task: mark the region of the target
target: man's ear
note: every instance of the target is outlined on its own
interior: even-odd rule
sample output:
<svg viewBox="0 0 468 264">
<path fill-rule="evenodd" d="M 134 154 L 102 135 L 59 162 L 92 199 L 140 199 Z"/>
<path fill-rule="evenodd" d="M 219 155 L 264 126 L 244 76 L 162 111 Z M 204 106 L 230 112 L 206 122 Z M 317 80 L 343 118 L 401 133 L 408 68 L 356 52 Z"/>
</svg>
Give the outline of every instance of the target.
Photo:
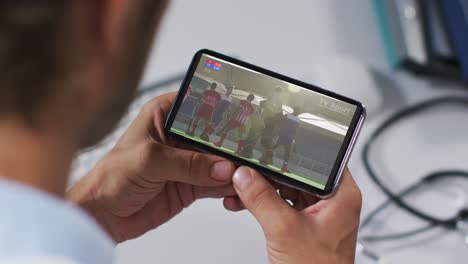
<svg viewBox="0 0 468 264">
<path fill-rule="evenodd" d="M 94 4 L 97 11 L 95 20 L 97 28 L 98 38 L 102 49 L 111 54 L 117 54 L 123 47 L 119 46 L 123 43 L 121 40 L 123 32 L 121 31 L 125 30 L 125 22 L 129 15 L 132 3 L 137 3 L 133 0 L 98 0 L 100 1 L 90 0 Z"/>
</svg>

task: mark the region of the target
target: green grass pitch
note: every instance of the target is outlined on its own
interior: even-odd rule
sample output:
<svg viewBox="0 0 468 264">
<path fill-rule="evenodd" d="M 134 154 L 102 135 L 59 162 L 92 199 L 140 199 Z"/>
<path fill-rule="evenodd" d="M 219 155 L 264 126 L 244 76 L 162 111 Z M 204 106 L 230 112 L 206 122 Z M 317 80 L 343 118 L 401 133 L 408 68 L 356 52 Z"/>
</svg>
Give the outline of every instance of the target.
<svg viewBox="0 0 468 264">
<path fill-rule="evenodd" d="M 209 142 L 207 142 L 197 137 L 193 137 L 188 135 L 183 131 L 173 128 L 171 128 L 171 131 L 182 136 L 212 147 L 220 150 L 227 153 L 234 155 L 243 159 L 259 165 L 270 169 L 278 172 L 289 177 L 297 180 L 307 184 L 323 190 L 325 187 L 325 185 L 321 184 L 309 179 L 299 175 L 292 173 L 288 173 L 281 171 L 281 169 L 275 166 L 271 165 L 269 165 L 265 166 L 259 163 L 259 160 L 255 159 L 253 159 L 245 158 L 241 156 L 235 155 L 233 150 L 223 147 L 218 147 L 213 144 Z"/>
</svg>

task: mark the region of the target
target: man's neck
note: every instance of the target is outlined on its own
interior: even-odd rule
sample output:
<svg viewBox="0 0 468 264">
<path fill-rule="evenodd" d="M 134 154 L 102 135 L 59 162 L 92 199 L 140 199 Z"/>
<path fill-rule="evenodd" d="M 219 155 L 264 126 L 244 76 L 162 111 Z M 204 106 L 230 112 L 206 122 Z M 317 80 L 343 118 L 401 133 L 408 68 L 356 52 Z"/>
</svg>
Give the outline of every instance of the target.
<svg viewBox="0 0 468 264">
<path fill-rule="evenodd" d="M 5 178 L 25 184 L 48 192 L 59 196 L 63 196 L 65 191 L 74 150 L 74 140 L 58 133 L 52 133 L 43 130 L 37 131 L 13 120 L 2 120 L 0 122 L 0 179 Z"/>
</svg>

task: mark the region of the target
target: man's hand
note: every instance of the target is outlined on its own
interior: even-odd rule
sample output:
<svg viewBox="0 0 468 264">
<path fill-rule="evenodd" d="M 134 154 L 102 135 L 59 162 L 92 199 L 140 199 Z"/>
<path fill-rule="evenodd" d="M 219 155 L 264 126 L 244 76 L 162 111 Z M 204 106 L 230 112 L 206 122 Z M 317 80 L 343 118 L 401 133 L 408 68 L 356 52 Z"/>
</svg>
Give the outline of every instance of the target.
<svg viewBox="0 0 468 264">
<path fill-rule="evenodd" d="M 220 198 L 236 195 L 230 180 L 236 168 L 232 163 L 216 156 L 199 153 L 178 145 L 166 138 L 164 131 L 164 124 L 166 116 L 175 98 L 175 93 L 160 96 L 147 103 L 125 134 L 120 139 L 114 148 L 97 164 L 95 168 L 70 190 L 66 197 L 88 210 L 109 233 L 116 242 L 120 242 L 137 237 L 159 226 L 169 220 L 197 199 L 209 197 Z"/>
<path fill-rule="evenodd" d="M 269 262 L 273 264 L 282 263 L 294 264 L 305 263 L 354 263 L 355 250 L 361 204 L 361 193 L 350 175 L 349 171 L 345 171 L 343 180 L 338 192 L 329 199 L 322 200 L 299 191 L 283 186 L 279 187 L 279 194 L 271 184 L 255 171 L 246 167 L 241 167 L 236 170 L 233 178 L 234 186 L 239 197 L 232 197 L 225 199 L 224 204 L 226 208 L 232 211 L 241 210 L 245 207 L 253 214 L 262 227 L 266 238 Z M 289 200 L 293 205 L 288 204 L 284 199 Z"/>
</svg>

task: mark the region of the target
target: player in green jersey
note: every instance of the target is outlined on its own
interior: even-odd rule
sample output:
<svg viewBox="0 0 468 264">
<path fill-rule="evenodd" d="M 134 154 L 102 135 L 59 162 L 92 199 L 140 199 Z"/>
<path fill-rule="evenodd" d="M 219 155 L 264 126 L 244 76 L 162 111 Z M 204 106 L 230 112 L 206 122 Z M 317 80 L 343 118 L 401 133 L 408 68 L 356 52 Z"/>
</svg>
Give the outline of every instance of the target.
<svg viewBox="0 0 468 264">
<path fill-rule="evenodd" d="M 278 128 L 278 124 L 281 119 L 283 115 L 283 89 L 280 87 L 275 88 L 275 89 L 271 99 L 261 102 L 263 120 L 264 120 L 265 127 L 263 131 L 261 140 L 261 144 L 264 148 L 264 152 L 262 157 L 260 159 L 261 163 L 266 165 L 272 163 L 273 155 L 273 140 L 276 134 Z"/>
</svg>

